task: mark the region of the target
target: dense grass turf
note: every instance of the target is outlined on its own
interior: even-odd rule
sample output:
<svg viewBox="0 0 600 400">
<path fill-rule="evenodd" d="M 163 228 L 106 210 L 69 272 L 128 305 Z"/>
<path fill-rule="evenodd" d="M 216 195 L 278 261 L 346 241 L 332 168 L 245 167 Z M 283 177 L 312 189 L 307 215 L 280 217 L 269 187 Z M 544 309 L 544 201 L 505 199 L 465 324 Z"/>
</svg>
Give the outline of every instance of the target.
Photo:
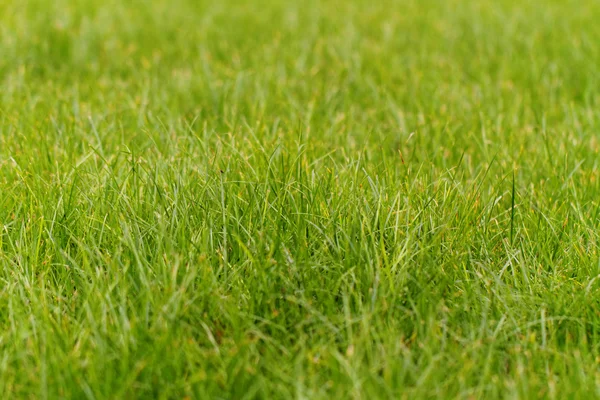
<svg viewBox="0 0 600 400">
<path fill-rule="evenodd" d="M 282 0 L 214 1 L 27 0 L 2 2 L 0 32 L 0 398 L 429 398 L 566 397 L 600 395 L 600 48 L 600 3 L 593 1 Z"/>
</svg>

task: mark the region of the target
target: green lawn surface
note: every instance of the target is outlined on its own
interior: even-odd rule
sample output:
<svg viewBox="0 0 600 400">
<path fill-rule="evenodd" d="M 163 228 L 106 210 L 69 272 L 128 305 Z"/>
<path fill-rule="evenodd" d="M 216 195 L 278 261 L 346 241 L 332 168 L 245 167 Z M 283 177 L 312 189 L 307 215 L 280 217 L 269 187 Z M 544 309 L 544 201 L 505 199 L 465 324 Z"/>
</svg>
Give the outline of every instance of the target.
<svg viewBox="0 0 600 400">
<path fill-rule="evenodd" d="M 31 399 L 393 399 L 598 398 L 600 394 L 600 2 L 592 0 L 171 0 L 0 0 L 0 397 Z"/>
</svg>

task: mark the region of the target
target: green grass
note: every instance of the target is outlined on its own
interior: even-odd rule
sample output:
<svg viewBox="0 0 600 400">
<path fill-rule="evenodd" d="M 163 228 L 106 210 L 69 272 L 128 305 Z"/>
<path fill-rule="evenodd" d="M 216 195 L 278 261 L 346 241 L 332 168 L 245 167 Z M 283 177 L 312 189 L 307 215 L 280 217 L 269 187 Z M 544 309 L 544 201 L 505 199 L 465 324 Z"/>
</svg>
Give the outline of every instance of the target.
<svg viewBox="0 0 600 400">
<path fill-rule="evenodd" d="M 439 398 L 592 398 L 600 396 L 600 134 L 600 3 L 594 1 L 442 0 L 232 0 L 212 1 L 23 0 L 0 3 L 0 398 L 396 399 Z"/>
</svg>

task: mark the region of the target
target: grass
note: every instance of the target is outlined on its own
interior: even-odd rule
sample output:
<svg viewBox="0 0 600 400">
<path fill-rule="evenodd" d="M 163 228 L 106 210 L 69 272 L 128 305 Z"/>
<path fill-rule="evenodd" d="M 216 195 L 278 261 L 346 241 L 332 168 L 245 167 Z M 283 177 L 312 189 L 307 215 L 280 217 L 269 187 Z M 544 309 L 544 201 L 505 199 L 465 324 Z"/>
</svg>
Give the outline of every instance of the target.
<svg viewBox="0 0 600 400">
<path fill-rule="evenodd" d="M 0 3 L 0 397 L 5 398 L 301 398 L 592 398 L 600 396 L 600 50 L 600 4 L 594 1 L 440 0 L 303 0 L 209 1 L 26 0 Z"/>
</svg>

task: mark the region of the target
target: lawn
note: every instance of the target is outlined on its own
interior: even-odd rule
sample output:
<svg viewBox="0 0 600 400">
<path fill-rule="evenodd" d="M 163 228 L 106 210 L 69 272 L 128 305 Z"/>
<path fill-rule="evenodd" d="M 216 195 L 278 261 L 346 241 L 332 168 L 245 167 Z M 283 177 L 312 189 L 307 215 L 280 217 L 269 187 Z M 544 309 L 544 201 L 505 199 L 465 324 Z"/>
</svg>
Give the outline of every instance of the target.
<svg viewBox="0 0 600 400">
<path fill-rule="evenodd" d="M 0 2 L 0 398 L 163 399 L 251 399 L 592 398 L 600 396 L 600 7 L 594 0 L 218 0 L 25 0 Z"/>
</svg>

